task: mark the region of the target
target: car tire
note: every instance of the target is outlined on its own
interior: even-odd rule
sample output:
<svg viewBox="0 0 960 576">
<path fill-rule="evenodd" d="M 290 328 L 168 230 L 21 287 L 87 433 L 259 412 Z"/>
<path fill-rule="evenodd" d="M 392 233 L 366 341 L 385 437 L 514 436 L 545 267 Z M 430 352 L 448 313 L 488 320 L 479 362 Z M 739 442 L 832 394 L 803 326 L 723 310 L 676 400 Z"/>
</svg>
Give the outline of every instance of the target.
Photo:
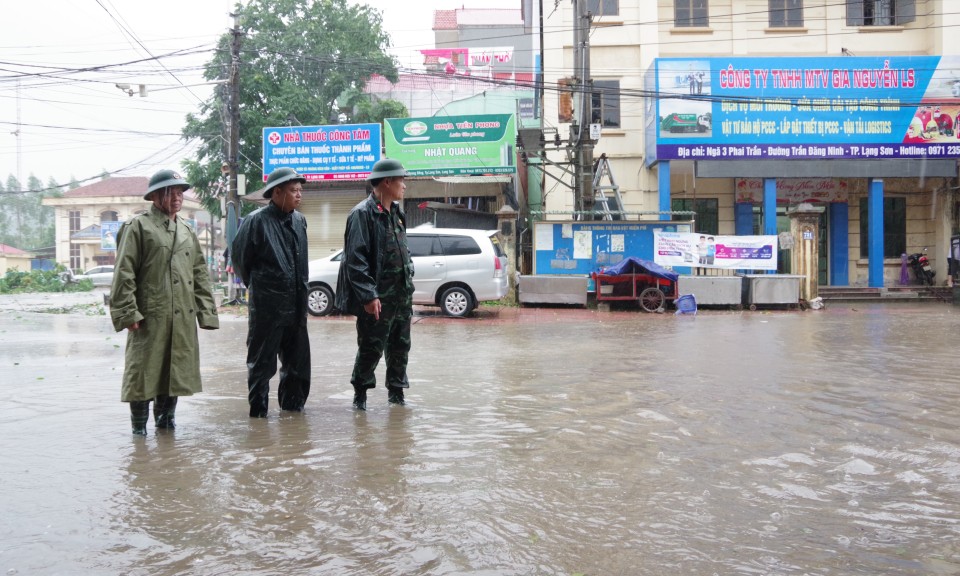
<svg viewBox="0 0 960 576">
<path fill-rule="evenodd" d="M 463 317 L 469 314 L 473 308 L 472 296 L 468 290 L 462 287 L 451 287 L 443 292 L 440 301 L 440 305 L 442 310 L 446 315 L 454 317 Z"/>
<path fill-rule="evenodd" d="M 308 293 L 307 304 L 308 312 L 314 316 L 320 317 L 328 315 L 332 312 L 333 304 L 333 295 L 330 289 L 324 286 L 313 286 Z"/>
</svg>

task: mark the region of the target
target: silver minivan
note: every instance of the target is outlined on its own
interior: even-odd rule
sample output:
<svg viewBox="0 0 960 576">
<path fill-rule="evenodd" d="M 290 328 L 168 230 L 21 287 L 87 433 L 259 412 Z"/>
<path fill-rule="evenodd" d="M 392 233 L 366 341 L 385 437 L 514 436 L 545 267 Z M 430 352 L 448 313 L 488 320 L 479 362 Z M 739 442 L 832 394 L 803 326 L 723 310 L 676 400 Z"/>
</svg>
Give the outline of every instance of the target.
<svg viewBox="0 0 960 576">
<path fill-rule="evenodd" d="M 506 295 L 508 288 L 508 279 L 506 274 L 507 258 L 501 246 L 496 230 L 478 230 L 419 226 L 407 230 L 407 241 L 415 268 L 414 283 L 415 289 L 413 300 L 415 304 L 439 306 L 445 314 L 458 317 L 468 315 L 480 302 L 499 300 Z"/>
<path fill-rule="evenodd" d="M 500 300 L 507 294 L 508 280 L 506 273 L 507 258 L 501 246 L 496 230 L 482 230 L 447 228 L 434 228 L 428 224 L 407 230 L 407 241 L 415 268 L 413 304 L 439 306 L 445 314 L 458 317 L 467 316 L 480 302 Z M 314 316 L 324 316 L 332 311 L 342 250 L 328 257 L 310 262 L 308 310 Z"/>
</svg>

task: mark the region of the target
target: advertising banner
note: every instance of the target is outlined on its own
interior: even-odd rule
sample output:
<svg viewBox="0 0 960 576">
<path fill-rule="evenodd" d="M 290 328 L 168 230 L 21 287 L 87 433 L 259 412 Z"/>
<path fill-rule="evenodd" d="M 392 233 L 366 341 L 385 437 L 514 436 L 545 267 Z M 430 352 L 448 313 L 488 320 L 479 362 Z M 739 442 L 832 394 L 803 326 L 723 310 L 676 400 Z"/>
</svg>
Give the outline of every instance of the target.
<svg viewBox="0 0 960 576">
<path fill-rule="evenodd" d="M 654 231 L 654 262 L 663 266 L 758 270 L 777 270 L 777 236 L 728 236 L 660 231 Z"/>
<path fill-rule="evenodd" d="M 263 181 L 274 170 L 281 167 L 292 168 L 309 181 L 330 180 L 363 180 L 370 174 L 372 167 L 381 157 L 381 124 L 369 124 L 312 126 L 269 127 L 263 129 Z"/>
<path fill-rule="evenodd" d="M 493 114 L 489 115 L 467 115 L 451 117 L 427 117 L 384 120 L 386 156 L 400 161 L 411 176 L 439 176 L 513 174 L 516 170 L 515 162 L 516 126 L 514 114 Z"/>
<path fill-rule="evenodd" d="M 647 78 L 656 80 L 656 119 L 648 128 L 648 137 L 656 138 L 656 159 L 737 160 L 937 158 L 960 157 L 960 56 L 884 56 L 880 57 L 817 57 L 656 59 Z"/>
</svg>

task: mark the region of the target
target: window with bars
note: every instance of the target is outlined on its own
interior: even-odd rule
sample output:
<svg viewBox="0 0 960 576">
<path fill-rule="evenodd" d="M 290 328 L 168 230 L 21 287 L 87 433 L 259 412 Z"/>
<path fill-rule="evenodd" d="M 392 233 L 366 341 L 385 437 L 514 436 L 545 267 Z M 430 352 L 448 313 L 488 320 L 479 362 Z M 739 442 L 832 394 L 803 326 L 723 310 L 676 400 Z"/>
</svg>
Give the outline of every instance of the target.
<svg viewBox="0 0 960 576">
<path fill-rule="evenodd" d="M 620 82 L 613 80 L 594 80 L 593 85 L 593 91 L 591 95 L 591 123 L 601 123 L 604 128 L 616 128 L 621 126 L 620 109 Z"/>
<path fill-rule="evenodd" d="M 678 198 L 671 200 L 671 210 L 676 211 L 692 211 L 696 213 L 694 217 L 696 224 L 696 232 L 715 235 L 719 234 L 719 218 L 718 199 L 714 198 Z M 677 216 L 676 219 L 683 219 L 683 216 Z"/>
<path fill-rule="evenodd" d="M 619 0 L 588 0 L 588 9 L 594 17 L 617 15 L 619 14 Z"/>
<path fill-rule="evenodd" d="M 897 26 L 906 24 L 916 20 L 916 0 L 847 0 L 846 4 L 847 18 L 847 26 Z"/>
<path fill-rule="evenodd" d="M 883 258 L 899 258 L 906 250 L 906 199 L 901 197 L 883 198 Z M 868 258 L 869 236 L 869 229 L 868 198 L 860 198 L 860 258 Z"/>
<path fill-rule="evenodd" d="M 804 23 L 803 16 L 803 0 L 769 0 L 769 27 L 802 27 Z"/>
<path fill-rule="evenodd" d="M 705 27 L 709 26 L 708 0 L 675 0 L 675 27 Z"/>
<path fill-rule="evenodd" d="M 69 255 L 70 263 L 69 265 L 71 270 L 79 270 L 81 265 L 80 258 L 80 249 L 79 245 L 71 241 L 69 245 Z M 68 216 L 68 225 L 69 233 L 68 238 L 80 230 L 80 219 L 81 215 L 80 211 L 69 211 Z"/>
</svg>

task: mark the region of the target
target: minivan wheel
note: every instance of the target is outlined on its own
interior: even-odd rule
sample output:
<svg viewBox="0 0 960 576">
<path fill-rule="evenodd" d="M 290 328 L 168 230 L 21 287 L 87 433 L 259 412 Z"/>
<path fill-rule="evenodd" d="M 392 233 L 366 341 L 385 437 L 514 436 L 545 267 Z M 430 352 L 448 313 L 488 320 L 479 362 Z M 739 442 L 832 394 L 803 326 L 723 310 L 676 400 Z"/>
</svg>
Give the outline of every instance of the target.
<svg viewBox="0 0 960 576">
<path fill-rule="evenodd" d="M 450 316 L 457 317 L 463 317 L 470 313 L 473 308 L 471 295 L 466 289 L 459 287 L 453 287 L 446 290 L 442 295 L 440 302 L 441 307 L 444 313 Z"/>
<path fill-rule="evenodd" d="M 330 290 L 324 286 L 316 286 L 311 288 L 308 293 L 307 304 L 308 311 L 311 315 L 319 317 L 329 315 L 332 310 L 332 302 L 333 296 Z"/>
</svg>

